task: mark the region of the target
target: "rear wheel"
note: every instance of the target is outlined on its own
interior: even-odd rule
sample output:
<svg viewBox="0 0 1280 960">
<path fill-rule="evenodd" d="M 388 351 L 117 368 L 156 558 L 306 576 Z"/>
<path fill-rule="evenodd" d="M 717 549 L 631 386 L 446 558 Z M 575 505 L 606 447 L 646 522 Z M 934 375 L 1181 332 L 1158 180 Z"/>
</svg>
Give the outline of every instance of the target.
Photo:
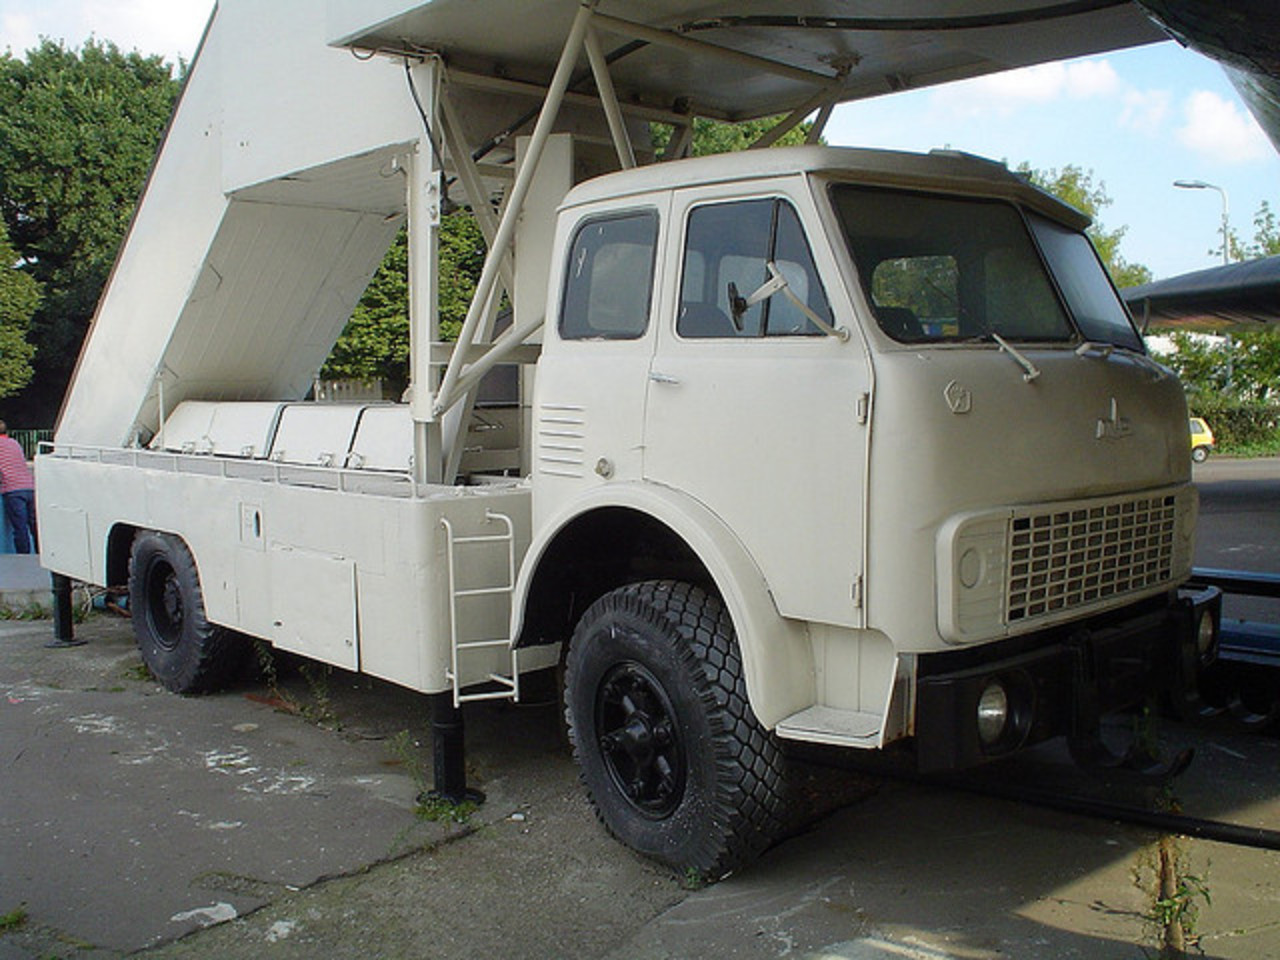
<svg viewBox="0 0 1280 960">
<path fill-rule="evenodd" d="M 606 594 L 583 615 L 571 642 L 566 675 L 566 720 L 583 781 L 600 819 L 614 836 L 638 852 L 712 880 L 755 858 L 780 834 L 784 812 L 785 761 L 776 738 L 761 727 L 748 705 L 740 655 L 728 615 L 718 599 L 689 584 L 661 581 L 631 585 Z"/>
<path fill-rule="evenodd" d="M 240 665 L 247 647 L 245 637 L 207 621 L 196 563 L 185 543 L 178 536 L 152 531 L 141 531 L 134 539 L 130 558 L 129 577 L 130 607 L 135 636 L 144 663 L 161 684 L 177 693 L 206 693 L 223 685 Z"/>
<path fill-rule="evenodd" d="M 1206 461 L 1209 455 L 1209 448 L 1204 446 L 1198 446 L 1192 449 L 1192 458 L 1194 462 L 1199 463 Z"/>
</svg>

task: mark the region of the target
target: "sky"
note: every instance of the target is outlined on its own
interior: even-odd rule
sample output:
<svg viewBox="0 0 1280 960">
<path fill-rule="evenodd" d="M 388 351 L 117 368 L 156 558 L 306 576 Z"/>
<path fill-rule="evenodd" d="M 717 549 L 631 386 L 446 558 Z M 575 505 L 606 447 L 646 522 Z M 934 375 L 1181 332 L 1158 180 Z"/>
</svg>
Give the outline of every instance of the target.
<svg viewBox="0 0 1280 960">
<path fill-rule="evenodd" d="M 1222 197 L 1216 190 L 1175 189 L 1174 180 L 1199 180 L 1220 186 L 1227 193 L 1230 225 L 1248 242 L 1254 235 L 1253 217 L 1264 199 L 1280 215 L 1280 158 L 1216 63 L 1171 42 L 1000 74 L 839 107 L 827 129 L 826 140 L 831 144 L 915 150 L 948 147 L 1046 171 L 1075 165 L 1091 173 L 1094 184 L 1102 184 L 1113 202 L 1098 215 L 1104 229 L 1126 228 L 1120 251 L 1127 261 L 1146 265 L 1158 279 L 1220 264 Z M 159 54 L 174 62 L 192 57 L 213 5 L 212 0 L 0 0 L 0 48 L 19 56 L 45 36 L 78 48 L 90 36 L 115 42 L 121 49 Z"/>
</svg>

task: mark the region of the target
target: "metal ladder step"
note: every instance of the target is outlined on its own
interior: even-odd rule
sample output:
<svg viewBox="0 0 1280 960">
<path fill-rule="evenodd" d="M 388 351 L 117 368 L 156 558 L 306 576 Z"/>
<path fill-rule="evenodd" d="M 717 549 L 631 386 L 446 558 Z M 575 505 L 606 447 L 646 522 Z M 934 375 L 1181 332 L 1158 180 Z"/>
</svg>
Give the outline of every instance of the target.
<svg viewBox="0 0 1280 960">
<path fill-rule="evenodd" d="M 510 620 L 511 603 L 515 587 L 515 548 L 514 525 L 509 516 L 486 509 L 485 522 L 503 524 L 503 533 L 456 536 L 450 520 L 442 517 L 440 521 L 445 531 L 450 613 L 450 666 L 446 671 L 446 677 L 451 683 L 455 708 L 466 702 L 489 700 L 519 700 L 518 654 L 511 637 L 471 639 L 460 639 L 458 601 L 472 598 L 505 596 L 507 600 L 507 624 Z M 458 570 L 458 547 L 476 551 L 495 546 L 506 546 L 505 582 L 499 584 L 461 587 L 457 584 Z M 498 649 L 504 647 L 510 650 L 510 674 L 489 672 L 486 679 L 500 689 L 468 693 L 462 693 L 462 672 L 459 659 L 468 652 Z"/>
</svg>

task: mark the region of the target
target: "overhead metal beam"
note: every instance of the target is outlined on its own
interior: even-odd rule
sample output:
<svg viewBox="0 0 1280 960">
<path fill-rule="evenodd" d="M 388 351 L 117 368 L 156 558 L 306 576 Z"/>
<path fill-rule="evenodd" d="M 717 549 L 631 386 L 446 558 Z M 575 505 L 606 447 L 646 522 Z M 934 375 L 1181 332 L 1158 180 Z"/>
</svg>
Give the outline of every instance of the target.
<svg viewBox="0 0 1280 960">
<path fill-rule="evenodd" d="M 793 110 L 784 118 L 750 144 L 749 149 L 765 148 L 773 145 L 783 136 L 802 122 L 804 118 L 814 111 L 826 105 L 834 105 L 835 96 L 828 90 L 821 90 Z"/>
<path fill-rule="evenodd" d="M 461 120 L 450 96 L 445 92 L 440 99 L 441 116 L 445 141 L 453 168 L 464 189 L 479 227 L 487 245 L 493 246 L 498 230 L 498 219 L 490 204 L 478 165 L 473 161 L 469 146 L 465 141 Z M 502 284 L 514 299 L 514 263 L 509 249 L 501 259 L 500 267 Z"/>
<path fill-rule="evenodd" d="M 450 81 L 457 86 L 463 86 L 487 92 L 508 93 L 526 96 L 538 101 L 546 96 L 546 88 L 538 84 L 450 68 Z M 650 121 L 671 124 L 687 122 L 688 115 L 680 112 L 628 102 L 620 102 L 620 107 L 624 115 Z M 595 95 L 573 91 L 566 91 L 563 97 L 565 103 L 597 108 L 601 106 L 600 98 Z"/>
<path fill-rule="evenodd" d="M 622 36 L 703 56 L 708 56 L 752 70 L 768 73 L 801 83 L 814 85 L 827 89 L 837 89 L 842 85 L 839 77 L 821 74 L 765 58 L 698 40 L 670 31 L 647 26 L 597 12 L 592 19 L 599 27 Z"/>
<path fill-rule="evenodd" d="M 590 64 L 614 143 L 620 165 L 624 170 L 636 167 L 635 155 L 619 104 L 606 59 L 595 30 L 589 26 L 586 32 L 584 41 Z"/>
<path fill-rule="evenodd" d="M 806 144 L 819 144 L 823 133 L 836 105 L 835 100 L 829 100 L 820 108 L 817 116 L 806 137 Z"/>
</svg>

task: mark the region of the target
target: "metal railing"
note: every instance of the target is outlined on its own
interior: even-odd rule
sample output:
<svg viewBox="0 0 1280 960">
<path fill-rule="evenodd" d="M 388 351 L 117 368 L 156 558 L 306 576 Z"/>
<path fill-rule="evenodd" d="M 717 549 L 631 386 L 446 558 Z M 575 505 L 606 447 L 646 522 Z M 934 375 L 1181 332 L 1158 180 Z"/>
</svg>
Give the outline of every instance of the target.
<svg viewBox="0 0 1280 960">
<path fill-rule="evenodd" d="M 20 444 L 28 460 L 34 459 L 40 444 L 52 441 L 54 433 L 52 429 L 17 429 L 9 431 L 9 435 Z"/>
<path fill-rule="evenodd" d="M 68 444 L 56 444 L 46 441 L 40 444 L 40 455 L 64 459 L 177 473 L 237 479 L 247 479 L 350 493 L 410 499 L 421 494 L 407 473 L 358 470 L 262 460 L 126 448 L 107 448 Z"/>
</svg>

